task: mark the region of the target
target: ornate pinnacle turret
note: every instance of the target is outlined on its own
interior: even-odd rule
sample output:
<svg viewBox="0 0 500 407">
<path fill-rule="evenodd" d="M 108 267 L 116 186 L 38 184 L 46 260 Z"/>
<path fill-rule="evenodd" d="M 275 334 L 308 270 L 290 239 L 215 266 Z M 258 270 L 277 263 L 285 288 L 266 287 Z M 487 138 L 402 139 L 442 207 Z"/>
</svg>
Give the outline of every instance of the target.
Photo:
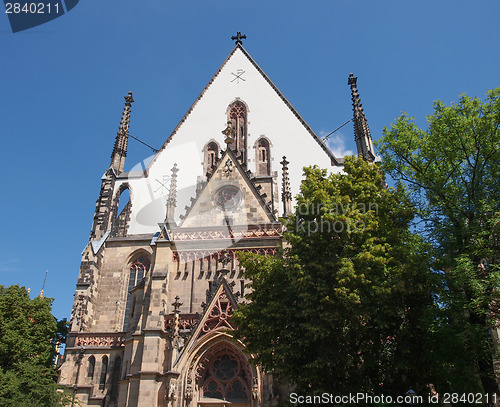
<svg viewBox="0 0 500 407">
<path fill-rule="evenodd" d="M 171 304 L 174 308 L 173 315 L 173 328 L 171 333 L 172 353 L 172 360 L 176 359 L 181 347 L 180 328 L 180 308 L 183 304 L 179 301 L 180 297 L 176 295 L 175 302 Z"/>
<path fill-rule="evenodd" d="M 179 170 L 176 163 L 175 163 L 171 170 L 172 173 L 170 183 L 170 188 L 166 206 L 167 206 L 167 211 L 166 215 L 167 221 L 172 221 L 174 220 L 176 204 L 177 194 L 177 173 Z"/>
<path fill-rule="evenodd" d="M 290 188 L 289 176 L 288 171 L 288 166 L 289 162 L 286 160 L 286 156 L 283 156 L 283 160 L 279 163 L 282 164 L 282 190 L 283 212 L 283 216 L 288 216 L 291 212 L 291 204 L 292 196 Z"/>
<path fill-rule="evenodd" d="M 350 73 L 348 80 L 348 85 L 350 85 L 352 98 L 353 112 L 353 119 L 355 138 L 358 154 L 362 156 L 365 160 L 372 162 L 375 160 L 375 157 L 372 140 L 368 125 L 362 106 L 357 87 L 357 77 L 354 77 L 353 73 Z"/>
<path fill-rule="evenodd" d="M 110 168 L 114 169 L 118 173 L 123 172 L 125 160 L 127 154 L 127 150 L 129 133 L 129 128 L 131 105 L 134 101 L 132 94 L 130 91 L 127 96 L 124 97 L 125 101 L 125 105 L 121 121 L 117 135 L 115 140 L 115 144 L 111 156 L 111 161 Z"/>
</svg>

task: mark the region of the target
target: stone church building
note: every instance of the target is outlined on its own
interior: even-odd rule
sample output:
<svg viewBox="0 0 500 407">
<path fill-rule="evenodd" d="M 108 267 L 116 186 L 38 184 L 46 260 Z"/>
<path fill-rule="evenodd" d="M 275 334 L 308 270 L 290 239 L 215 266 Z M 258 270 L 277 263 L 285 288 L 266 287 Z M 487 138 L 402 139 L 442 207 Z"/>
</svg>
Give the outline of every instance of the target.
<svg viewBox="0 0 500 407">
<path fill-rule="evenodd" d="M 228 332 L 234 328 L 230 317 L 248 290 L 237 256 L 240 251 L 274 255 L 282 240 L 282 226 L 279 219 L 293 209 L 293 196 L 298 193 L 304 166 L 314 165 L 334 171 L 342 171 L 343 158 L 334 155 L 243 47 L 238 33 L 236 45 L 169 137 L 146 165 L 124 172 L 133 95 L 125 95 L 125 107 L 112 153 L 110 165 L 102 177 L 89 241 L 82 254 L 64 361 L 60 369 L 60 382 L 73 393 L 74 405 L 112 407 L 218 407 L 225 406 L 250 407 L 275 405 L 285 390 L 276 386 L 271 374 L 254 365 L 242 342 L 235 341 Z M 375 158 L 370 134 L 357 91 L 356 78 L 351 74 L 348 79 L 352 97 L 354 133 L 358 152 L 371 162 Z"/>
</svg>

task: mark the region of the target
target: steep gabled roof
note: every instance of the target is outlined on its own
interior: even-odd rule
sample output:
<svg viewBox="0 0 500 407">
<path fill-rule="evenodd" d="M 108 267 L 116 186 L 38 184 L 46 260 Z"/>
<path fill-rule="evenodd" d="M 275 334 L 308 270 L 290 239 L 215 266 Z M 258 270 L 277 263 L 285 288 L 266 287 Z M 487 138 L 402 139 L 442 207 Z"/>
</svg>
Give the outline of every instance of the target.
<svg viewBox="0 0 500 407">
<path fill-rule="evenodd" d="M 328 147 L 312 129 L 267 75 L 243 47 L 240 43 L 236 45 L 228 56 L 207 84 L 191 106 L 162 146 L 156 153 L 155 156 L 148 166 L 148 170 L 153 163 L 154 163 L 160 152 L 164 150 L 190 115 L 200 100 L 205 94 L 231 58 L 237 50 L 240 50 L 243 54 L 256 69 L 264 79 L 271 87 L 299 121 L 330 158 L 332 165 L 342 165 L 344 159 L 335 157 Z"/>
</svg>

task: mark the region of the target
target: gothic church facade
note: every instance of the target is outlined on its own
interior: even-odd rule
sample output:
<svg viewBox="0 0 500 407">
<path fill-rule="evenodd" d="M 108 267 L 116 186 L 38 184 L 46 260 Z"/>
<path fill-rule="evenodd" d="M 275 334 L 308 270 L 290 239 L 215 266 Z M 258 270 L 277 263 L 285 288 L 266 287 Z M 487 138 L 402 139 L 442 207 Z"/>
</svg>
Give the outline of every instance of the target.
<svg viewBox="0 0 500 407">
<path fill-rule="evenodd" d="M 231 316 L 248 289 L 236 254 L 243 251 L 273 256 L 282 241 L 282 226 L 278 217 L 287 215 L 293 208 L 293 196 L 298 192 L 304 166 L 313 165 L 341 172 L 343 159 L 335 156 L 298 113 L 243 47 L 238 36 L 236 45 L 176 128 L 146 167 L 135 171 L 124 172 L 128 145 L 131 108 L 134 101 L 131 92 L 125 98 L 125 106 L 109 167 L 103 175 L 89 241 L 82 255 L 64 361 L 60 369 L 60 384 L 67 386 L 81 406 L 132 407 L 270 406 L 276 404 L 283 390 L 274 385 L 272 375 L 255 366 L 243 343 L 231 338 Z M 348 80 L 352 93 L 354 131 L 358 152 L 371 162 L 375 158 L 370 134 L 357 91 L 355 79 L 351 73 Z"/>
</svg>

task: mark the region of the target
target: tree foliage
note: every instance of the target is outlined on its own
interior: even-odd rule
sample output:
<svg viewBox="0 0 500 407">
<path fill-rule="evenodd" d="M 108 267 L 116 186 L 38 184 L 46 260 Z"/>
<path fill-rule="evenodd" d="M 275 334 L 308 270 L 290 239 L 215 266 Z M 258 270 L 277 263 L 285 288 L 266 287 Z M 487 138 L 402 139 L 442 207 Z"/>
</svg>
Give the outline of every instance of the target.
<svg viewBox="0 0 500 407">
<path fill-rule="evenodd" d="M 395 179 L 405 182 L 422 221 L 422 232 L 434 246 L 434 267 L 443 272 L 445 286 L 440 299 L 448 318 L 446 324 L 441 324 L 441 334 L 449 337 L 449 341 L 464 352 L 459 356 L 469 361 L 468 372 L 480 377 L 484 390 L 489 393 L 498 392 L 498 386 L 495 379 L 492 357 L 498 349 L 497 341 L 491 341 L 490 330 L 496 331 L 499 319 L 500 249 L 500 88 L 488 92 L 486 101 L 462 95 L 458 103 L 447 106 L 438 100 L 434 105 L 434 113 L 427 118 L 428 130 L 419 129 L 412 118 L 403 113 L 390 128 L 384 130 L 384 136 L 378 144 L 385 168 Z M 461 362 L 456 359 L 450 366 L 456 365 Z"/>
<path fill-rule="evenodd" d="M 382 171 L 359 158 L 346 158 L 344 174 L 330 174 L 315 167 L 305 169 L 306 178 L 302 183 L 295 213 L 285 220 L 287 245 L 279 259 L 243 253 L 240 258 L 250 283 L 251 293 L 246 296 L 248 303 L 241 306 L 234 315 L 239 330 L 234 335 L 244 339 L 250 352 L 255 353 L 258 363 L 278 374 L 284 382 L 294 384 L 297 390 L 309 394 L 326 392 L 340 394 L 362 391 L 389 394 L 402 394 L 411 386 L 423 389 L 433 374 L 432 337 L 428 334 L 433 323 L 433 277 L 428 268 L 427 248 L 420 237 L 408 230 L 414 215 L 414 209 L 402 187 L 386 188 Z"/>
<path fill-rule="evenodd" d="M 64 405 L 65 394 L 57 391 L 57 372 L 53 365 L 55 354 L 55 340 L 64 339 L 65 321 L 57 322 L 51 313 L 52 299 L 43 297 L 30 298 L 25 288 L 15 285 L 6 288 L 0 285 L 0 406 L 25 407 L 31 406 L 39 407 Z"/>
</svg>

